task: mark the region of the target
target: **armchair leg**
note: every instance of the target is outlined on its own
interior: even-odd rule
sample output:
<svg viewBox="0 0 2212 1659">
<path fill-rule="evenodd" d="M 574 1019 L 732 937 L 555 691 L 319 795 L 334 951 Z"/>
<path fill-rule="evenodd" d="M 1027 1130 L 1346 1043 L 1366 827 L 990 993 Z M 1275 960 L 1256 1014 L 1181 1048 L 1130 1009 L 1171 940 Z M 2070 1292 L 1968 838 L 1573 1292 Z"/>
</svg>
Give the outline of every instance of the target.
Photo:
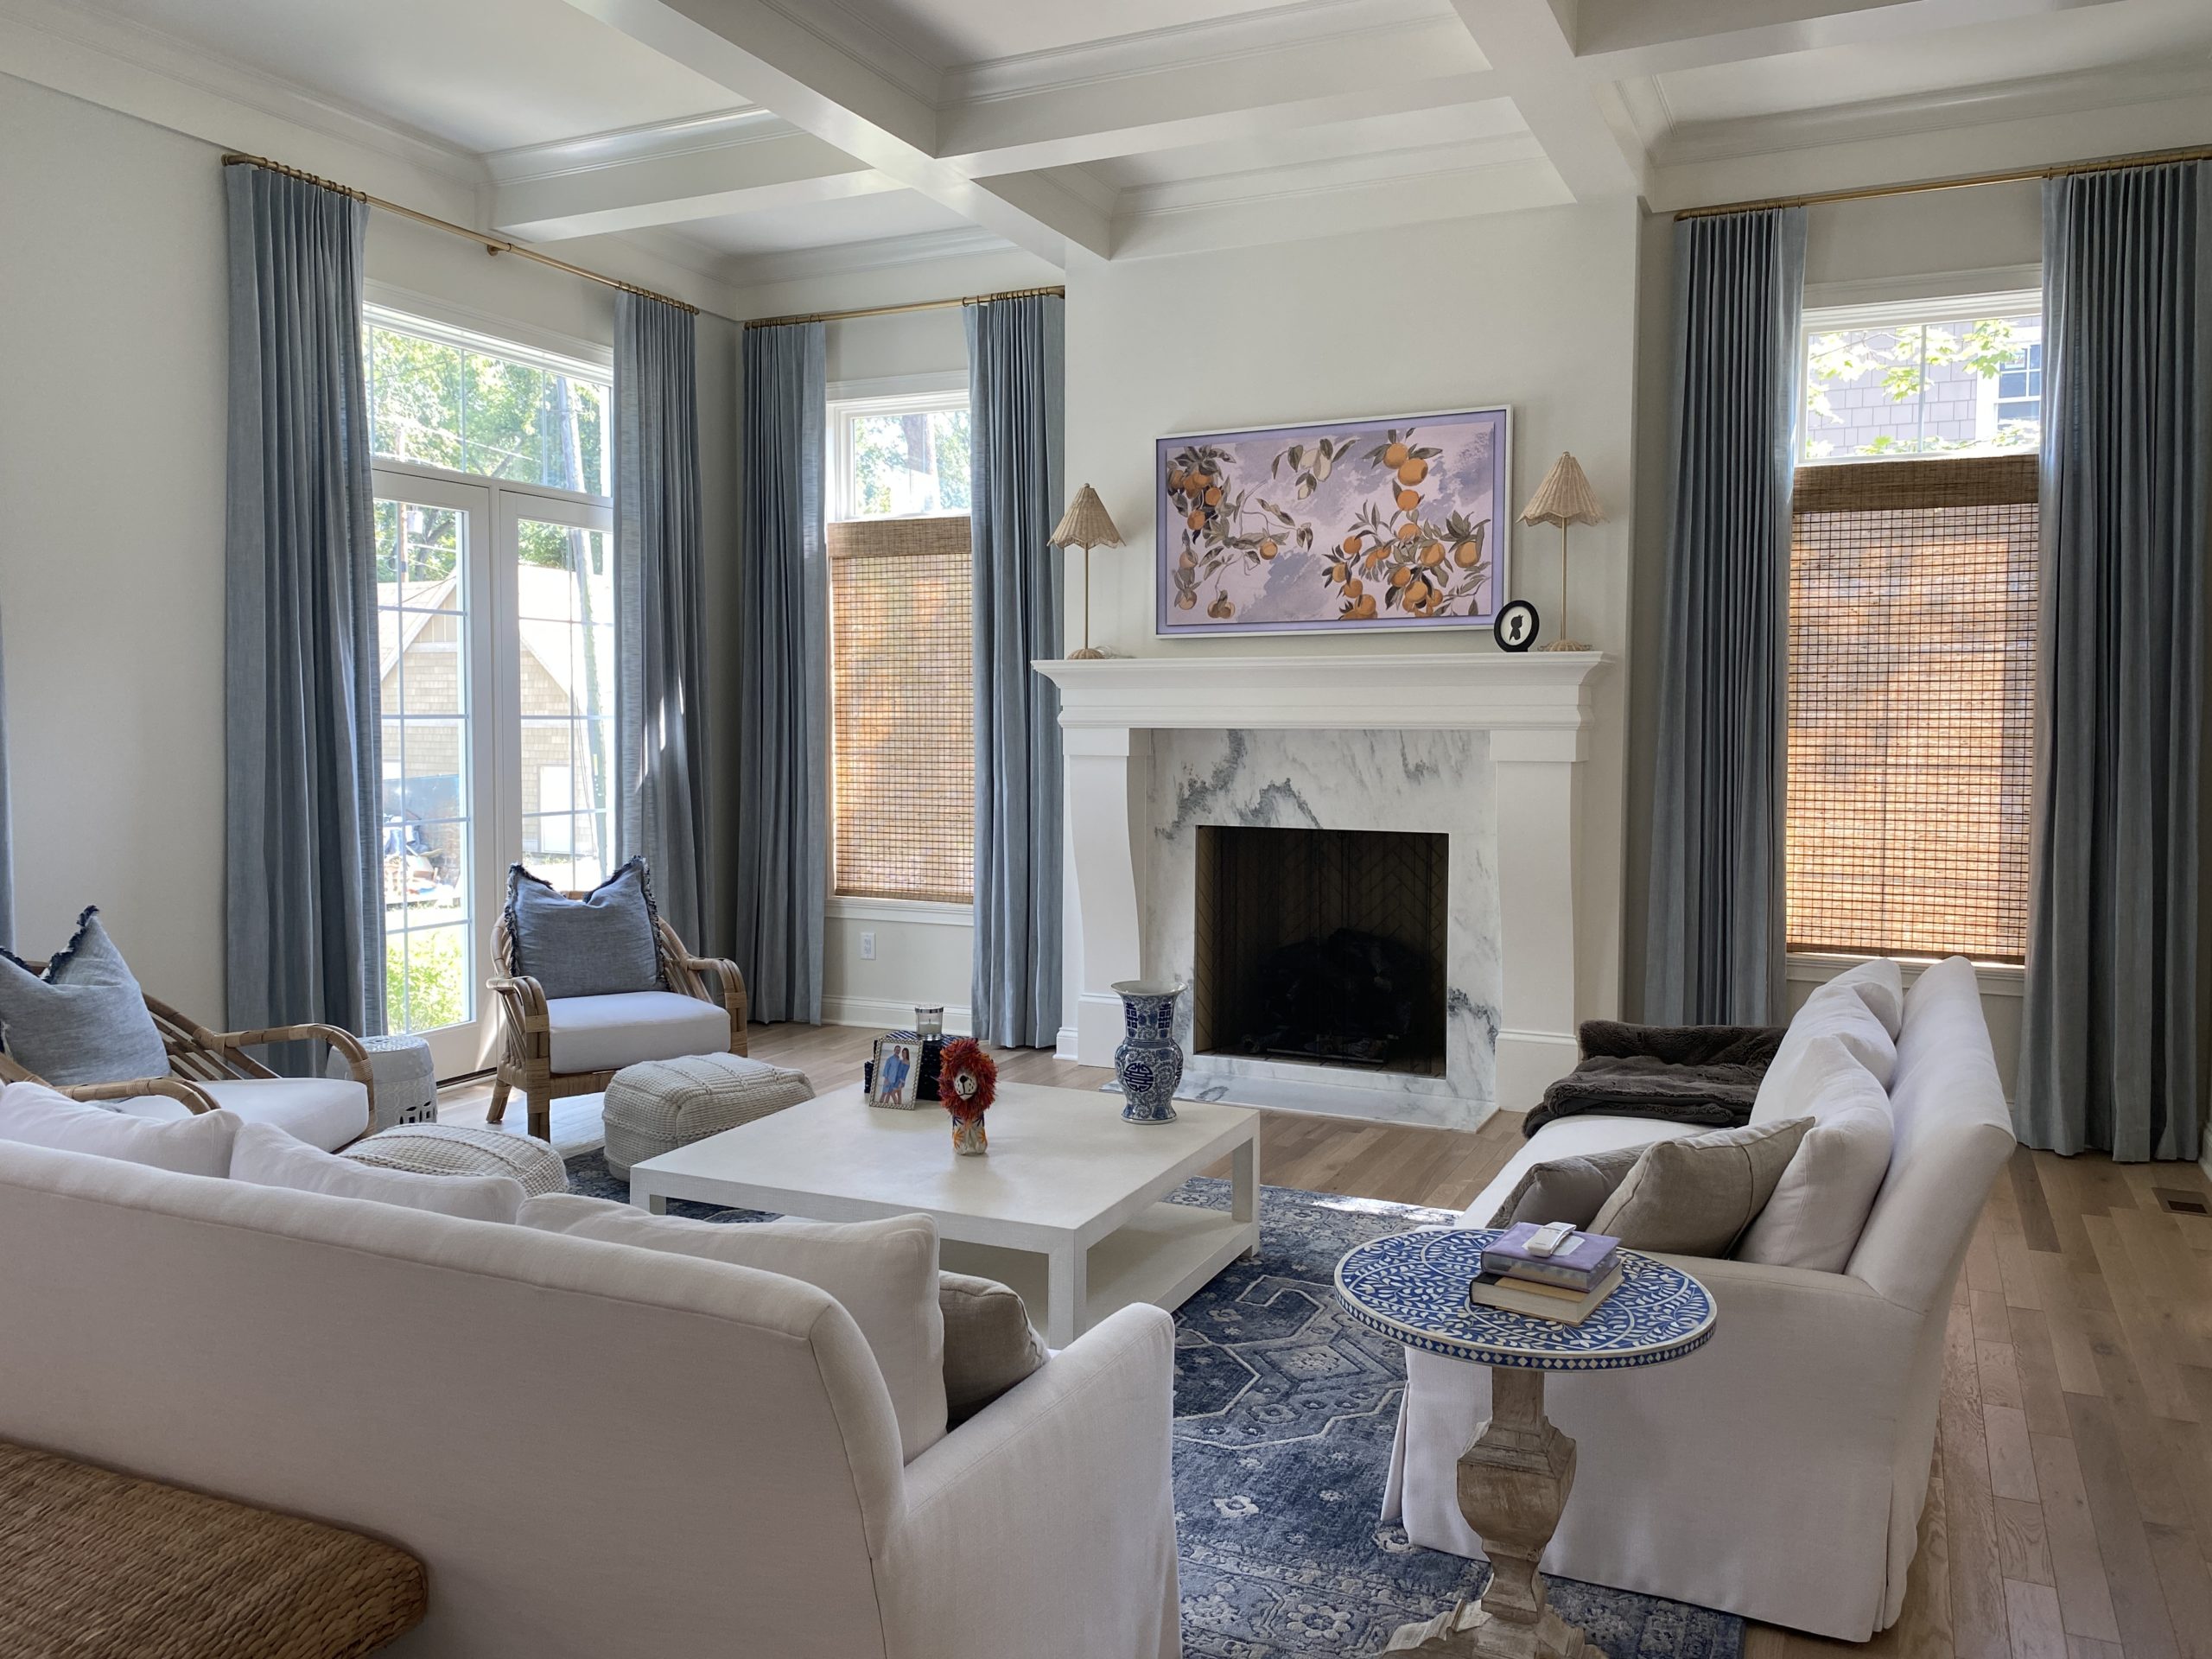
<svg viewBox="0 0 2212 1659">
<path fill-rule="evenodd" d="M 492 1089 L 490 1102 L 486 1115 L 487 1122 L 496 1123 L 502 1122 L 512 1086 L 504 1077 L 495 1077 Z"/>
<path fill-rule="evenodd" d="M 526 1094 L 528 1110 L 528 1132 L 531 1136 L 550 1143 L 550 1096 L 533 1092 Z"/>
</svg>

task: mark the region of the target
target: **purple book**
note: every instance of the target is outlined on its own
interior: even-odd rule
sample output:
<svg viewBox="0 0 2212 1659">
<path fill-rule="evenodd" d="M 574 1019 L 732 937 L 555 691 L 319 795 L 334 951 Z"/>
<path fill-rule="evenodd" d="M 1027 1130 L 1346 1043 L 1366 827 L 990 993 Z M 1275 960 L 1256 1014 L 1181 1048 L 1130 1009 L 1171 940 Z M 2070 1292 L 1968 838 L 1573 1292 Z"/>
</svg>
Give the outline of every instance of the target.
<svg viewBox="0 0 2212 1659">
<path fill-rule="evenodd" d="M 1619 1244 L 1616 1237 L 1579 1231 L 1549 1257 L 1530 1255 L 1525 1243 L 1539 1229 L 1539 1223 L 1516 1224 L 1484 1249 L 1482 1260 L 1484 1272 L 1583 1288 L 1595 1283 L 1611 1267 Z"/>
</svg>

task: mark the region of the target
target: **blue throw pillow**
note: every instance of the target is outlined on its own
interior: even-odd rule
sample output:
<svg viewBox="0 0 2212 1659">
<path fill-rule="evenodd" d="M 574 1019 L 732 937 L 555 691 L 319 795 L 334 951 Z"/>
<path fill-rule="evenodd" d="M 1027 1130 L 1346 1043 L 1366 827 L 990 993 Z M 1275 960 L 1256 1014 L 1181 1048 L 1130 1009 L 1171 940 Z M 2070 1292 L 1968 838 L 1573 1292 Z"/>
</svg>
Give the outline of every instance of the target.
<svg viewBox="0 0 2212 1659">
<path fill-rule="evenodd" d="M 59 1088 L 167 1076 L 171 1068 L 165 1046 L 134 976 L 98 918 L 96 906 L 81 912 L 74 936 L 40 975 L 11 954 L 0 950 L 0 1041 L 16 1065 Z"/>
<path fill-rule="evenodd" d="M 516 974 L 537 979 L 548 999 L 666 989 L 665 973 L 660 958 L 654 908 L 645 861 L 633 856 L 583 899 L 572 899 L 518 863 L 511 868 L 506 916 Z"/>
</svg>

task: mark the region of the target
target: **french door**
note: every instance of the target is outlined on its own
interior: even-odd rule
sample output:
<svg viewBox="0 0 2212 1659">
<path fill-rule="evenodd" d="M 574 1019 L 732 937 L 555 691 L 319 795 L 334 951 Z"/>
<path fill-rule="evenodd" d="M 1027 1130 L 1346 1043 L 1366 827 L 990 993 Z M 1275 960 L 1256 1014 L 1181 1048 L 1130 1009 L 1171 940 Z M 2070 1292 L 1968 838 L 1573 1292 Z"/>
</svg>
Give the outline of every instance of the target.
<svg viewBox="0 0 2212 1659">
<path fill-rule="evenodd" d="M 491 1063 L 499 1032 L 493 1002 L 482 986 L 495 973 L 491 932 L 503 906 L 507 867 L 518 860 L 562 888 L 594 886 L 613 863 L 618 826 L 613 809 L 613 739 L 616 675 L 611 512 L 603 499 L 506 486 L 423 468 L 378 467 L 375 472 L 383 789 L 381 839 L 387 1029 L 424 1037 L 442 1078 L 462 1075 Z"/>
</svg>

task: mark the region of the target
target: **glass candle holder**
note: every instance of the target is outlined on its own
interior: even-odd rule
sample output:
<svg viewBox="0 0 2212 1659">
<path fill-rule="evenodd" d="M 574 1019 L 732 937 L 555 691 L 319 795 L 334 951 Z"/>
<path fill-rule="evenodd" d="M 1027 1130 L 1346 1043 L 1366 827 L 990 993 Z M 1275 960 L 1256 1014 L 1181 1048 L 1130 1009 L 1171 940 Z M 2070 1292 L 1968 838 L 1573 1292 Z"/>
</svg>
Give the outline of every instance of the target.
<svg viewBox="0 0 2212 1659">
<path fill-rule="evenodd" d="M 943 1007 L 915 1007 L 915 1028 L 918 1035 L 925 1039 L 939 1038 L 943 1035 L 944 1010 Z"/>
</svg>

